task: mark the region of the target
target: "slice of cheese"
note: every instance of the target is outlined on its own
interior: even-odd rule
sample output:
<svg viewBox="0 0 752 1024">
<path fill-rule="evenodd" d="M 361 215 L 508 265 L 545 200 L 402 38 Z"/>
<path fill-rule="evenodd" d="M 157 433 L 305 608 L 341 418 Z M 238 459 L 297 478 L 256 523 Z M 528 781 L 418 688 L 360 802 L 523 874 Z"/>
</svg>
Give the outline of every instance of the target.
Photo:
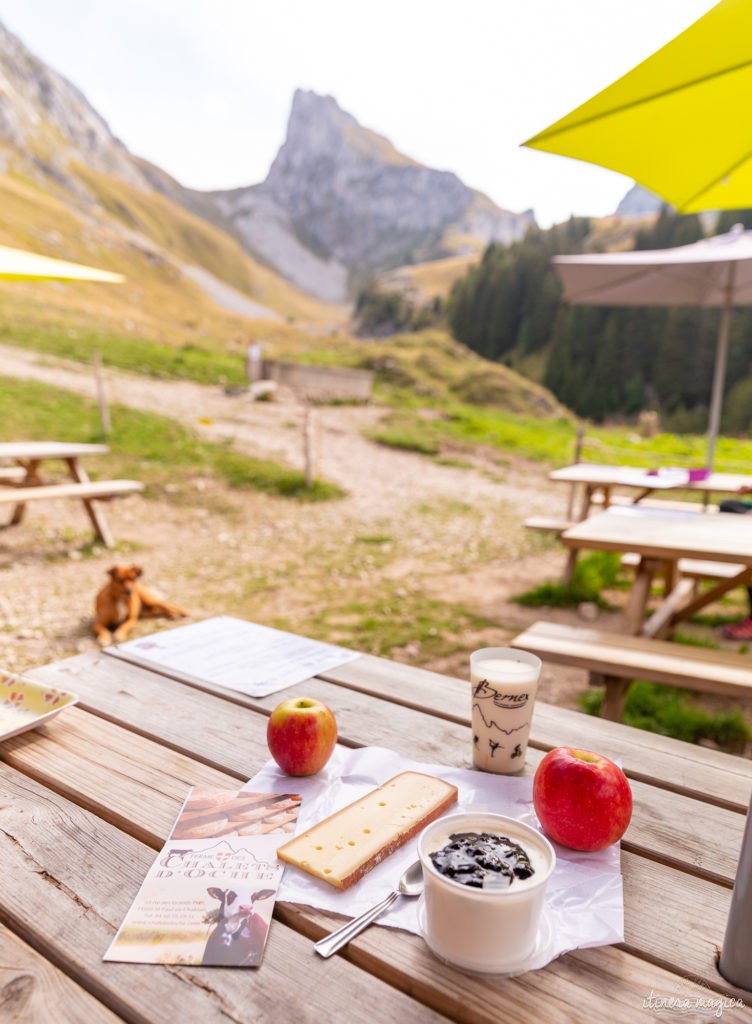
<svg viewBox="0 0 752 1024">
<path fill-rule="evenodd" d="M 341 889 L 348 888 L 388 855 L 401 846 L 457 801 L 457 788 L 440 779 L 416 772 L 404 772 L 317 824 L 278 849 L 277 857 Z"/>
</svg>

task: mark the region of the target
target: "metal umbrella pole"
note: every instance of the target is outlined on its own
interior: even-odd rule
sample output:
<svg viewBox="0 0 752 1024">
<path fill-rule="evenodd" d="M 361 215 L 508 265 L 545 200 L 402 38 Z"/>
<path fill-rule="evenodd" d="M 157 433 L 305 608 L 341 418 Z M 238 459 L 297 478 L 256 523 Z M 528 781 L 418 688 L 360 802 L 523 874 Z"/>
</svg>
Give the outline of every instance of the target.
<svg viewBox="0 0 752 1024">
<path fill-rule="evenodd" d="M 748 812 L 739 861 L 734 885 L 726 931 L 718 967 L 720 972 L 726 980 L 743 989 L 752 990 L 752 799 Z"/>
<path fill-rule="evenodd" d="M 708 445 L 706 464 L 708 471 L 712 471 L 717 438 L 720 430 L 720 421 L 727 362 L 730 325 L 733 308 L 733 298 L 736 263 L 730 262 L 728 268 L 728 276 L 725 291 L 725 300 L 721 315 L 716 351 L 716 356 L 709 414 Z"/>
</svg>

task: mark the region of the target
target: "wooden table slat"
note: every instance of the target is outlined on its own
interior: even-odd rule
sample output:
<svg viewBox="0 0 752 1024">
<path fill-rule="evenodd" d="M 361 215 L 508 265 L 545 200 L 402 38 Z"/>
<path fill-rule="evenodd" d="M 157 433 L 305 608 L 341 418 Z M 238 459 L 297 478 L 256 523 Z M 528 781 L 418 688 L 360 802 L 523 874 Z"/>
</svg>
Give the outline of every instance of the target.
<svg viewBox="0 0 752 1024">
<path fill-rule="evenodd" d="M 127 767 L 132 738 L 127 729 L 101 721 L 83 711 L 70 710 L 67 721 L 62 717 L 45 730 L 9 741 L 3 758 L 10 764 L 152 845 L 159 848 L 192 784 L 234 787 L 239 781 L 143 738 L 138 742 L 139 763 L 129 775 Z M 659 793 L 656 797 L 648 783 L 632 782 L 635 805 L 634 819 L 623 841 L 624 847 L 729 887 L 732 883 L 744 825 L 743 817 L 733 811 L 676 794 Z M 395 709 L 392 719 L 395 735 L 402 734 L 401 749 L 407 751 L 413 722 L 399 723 L 405 709 Z M 466 739 L 460 736 L 446 751 L 461 762 Z M 247 712 L 249 731 L 263 732 L 265 719 Z M 528 773 L 543 755 L 532 749 L 528 754 Z M 193 740 L 199 746 L 202 740 L 201 727 L 197 722 Z M 112 772 L 110 765 L 123 766 L 124 770 Z M 503 791 L 504 779 L 498 779 L 499 791 Z M 154 821 L 160 822 L 160 831 L 154 832 Z M 713 836 L 713 845 L 708 845 L 707 836 Z"/>
<path fill-rule="evenodd" d="M 126 1019 L 163 1024 L 185 1013 L 185 1019 L 225 1020 L 224 1013 L 236 1021 L 321 1019 L 325 1007 L 308 1001 L 311 986 L 323 1001 L 326 986 L 337 985 L 350 1021 L 437 1020 L 430 1006 L 459 1021 L 494 1024 L 512 1006 L 522 1006 L 537 1019 L 565 1021 L 581 985 L 588 987 L 589 1012 L 627 1023 L 643 995 L 644 968 L 634 969 L 632 954 L 612 946 L 598 951 L 597 970 L 588 966 L 588 958 L 565 957 L 545 973 L 536 972 L 508 981 L 496 978 L 474 978 L 436 962 L 417 935 L 375 927 L 350 946 L 346 954 L 323 962 L 312 953 L 305 937 L 276 921 L 260 971 L 207 968 L 173 968 L 101 962 L 102 955 L 152 861 L 155 852 L 59 797 L 54 797 L 5 766 L 0 773 L 5 791 L 19 803 L 4 807 L 0 843 L 5 869 L 0 878 L 0 901 L 15 931 Z M 372 989 L 366 1005 L 350 1005 L 368 975 L 357 967 L 379 974 L 382 991 L 376 1005 Z M 665 986 L 674 978 L 670 971 L 652 967 L 648 974 Z M 614 993 L 609 978 L 634 979 Z M 28 829 L 25 810 L 30 803 L 34 810 L 34 829 Z M 420 1009 L 399 990 L 407 984 Z M 699 991 L 699 986 L 686 984 L 689 992 Z M 328 919 L 312 910 L 305 915 Z"/>
<path fill-rule="evenodd" d="M 12 1022 L 49 1021 L 54 1016 L 55 1024 L 121 1024 L 123 1019 L 113 1013 L 42 956 L 24 943 L 11 931 L 0 924 L 0 1021 Z"/>
<path fill-rule="evenodd" d="M 308 683 L 257 702 L 236 693 L 227 705 L 214 703 L 209 695 L 103 654 L 78 656 L 32 671 L 31 678 L 79 693 L 84 706 L 114 720 L 126 722 L 136 732 L 143 730 L 145 706 L 160 715 L 172 734 L 190 733 L 196 718 L 202 719 L 205 738 L 204 750 L 191 750 L 191 740 L 174 742 L 195 757 L 217 764 L 207 753 L 216 746 L 227 751 L 220 767 L 250 777 L 269 756 L 263 739 L 259 745 L 244 731 L 243 718 L 236 713 L 233 701 L 268 712 L 293 690 L 308 692 Z M 745 813 L 752 788 L 752 760 L 695 745 L 553 706 L 539 699 L 535 707 L 530 744 L 545 751 L 559 745 L 582 746 L 586 734 L 593 748 L 621 762 L 629 777 Z M 321 676 L 343 688 L 413 709 L 424 709 L 431 717 L 470 726 L 469 682 L 364 654 L 348 665 Z M 545 665 L 542 689 L 545 695 Z"/>
<path fill-rule="evenodd" d="M 677 793 L 657 790 L 646 782 L 631 781 L 637 811 L 624 841 L 628 849 L 642 852 L 665 863 L 686 867 L 699 875 L 729 885 L 732 881 L 745 820 L 735 811 Z M 385 705 L 384 713 L 374 713 L 375 699 L 351 690 L 345 692 L 346 702 L 339 703 L 335 685 L 314 679 L 308 692 L 334 706 L 340 727 L 352 745 L 364 745 L 376 718 L 387 730 L 389 747 L 409 758 L 428 763 L 469 767 L 469 728 L 438 718 L 420 720 L 416 711 L 398 705 Z M 210 756 L 216 767 L 225 771 L 235 762 L 235 753 L 224 740 L 209 739 L 205 723 L 208 717 L 216 720 L 213 712 L 207 710 L 202 718 L 193 717 L 180 723 L 174 738 L 188 755 Z M 244 744 L 265 755 L 258 768 L 269 758 L 265 743 L 266 718 L 260 713 L 231 704 L 233 723 L 242 725 Z M 141 730 L 149 732 L 154 741 L 173 738 L 174 723 L 165 719 L 155 700 L 145 699 L 136 716 Z M 102 779 L 101 805 L 116 801 L 111 790 L 116 780 L 105 766 L 83 765 L 79 773 L 86 778 L 90 797 L 98 778 Z M 112 678 L 100 681 L 94 694 L 87 691 L 84 707 L 94 698 L 104 704 L 111 689 L 119 699 L 123 693 L 122 683 Z M 526 761 L 526 773 L 532 775 L 544 752 L 530 747 Z M 24 770 L 36 771 L 44 758 L 42 749 L 27 758 Z M 160 676 L 153 686 L 168 691 L 180 684 Z M 704 836 L 714 833 L 722 851 L 717 855 L 708 847 Z M 213 701 L 217 708 L 223 708 L 222 700 L 201 694 L 204 703 Z M 18 765 L 11 748 L 7 757 Z M 128 732 L 123 733 L 123 742 L 129 747 Z"/>
<path fill-rule="evenodd" d="M 154 858 L 154 851 L 61 797 L 53 795 L 6 766 L 0 764 L 0 780 L 7 798 L 1 813 L 0 850 L 4 870 L 0 874 L 0 904 L 8 924 L 16 934 L 126 1020 L 154 1024 L 174 1024 L 175 1020 L 211 1022 L 320 1021 L 328 1014 L 330 991 L 347 992 L 349 1020 L 364 1024 L 417 1019 L 413 999 L 374 979 L 370 979 L 340 957 L 322 964 L 304 937 L 279 922 L 271 929 L 265 957 L 260 969 L 176 967 L 105 962 L 101 960 Z M 437 1023 L 444 1018 L 421 1007 L 418 1019 Z M 33 808 L 33 824 L 27 809 Z"/>
<path fill-rule="evenodd" d="M 3 745 L 3 760 L 24 773 L 152 846 L 160 846 L 191 786 L 239 788 L 246 782 L 136 735 L 74 707 L 50 724 L 7 740 Z M 134 800 L 139 804 L 134 815 Z M 160 823 L 154 832 L 154 822 Z"/>
</svg>

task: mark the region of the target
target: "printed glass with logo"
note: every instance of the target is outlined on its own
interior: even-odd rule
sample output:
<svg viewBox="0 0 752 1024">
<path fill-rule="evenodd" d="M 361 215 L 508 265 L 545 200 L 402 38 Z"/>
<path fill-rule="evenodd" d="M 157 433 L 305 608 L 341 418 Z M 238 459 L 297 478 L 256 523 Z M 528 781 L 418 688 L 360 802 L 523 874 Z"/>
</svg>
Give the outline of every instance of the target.
<svg viewBox="0 0 752 1024">
<path fill-rule="evenodd" d="M 524 768 L 529 732 L 542 664 L 538 657 L 528 652 L 506 648 L 485 648 L 472 652 L 470 660 L 472 703 L 471 720 L 472 726 L 473 766 L 479 770 L 505 774 L 517 774 Z"/>
</svg>

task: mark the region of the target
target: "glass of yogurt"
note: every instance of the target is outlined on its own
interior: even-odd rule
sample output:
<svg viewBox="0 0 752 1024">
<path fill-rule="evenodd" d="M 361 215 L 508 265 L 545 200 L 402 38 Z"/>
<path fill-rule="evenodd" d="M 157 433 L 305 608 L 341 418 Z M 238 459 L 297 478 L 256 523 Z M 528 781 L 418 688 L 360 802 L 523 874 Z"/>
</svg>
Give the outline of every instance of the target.
<svg viewBox="0 0 752 1024">
<path fill-rule="evenodd" d="M 440 958 L 462 969 L 482 973 L 507 973 L 522 969 L 541 943 L 540 939 L 545 888 L 555 866 L 555 853 L 547 839 L 533 828 L 514 819 L 491 813 L 466 812 L 445 816 L 428 825 L 419 836 L 418 850 L 425 885 L 421 913 L 423 934 L 430 949 Z"/>
<path fill-rule="evenodd" d="M 542 663 L 537 656 L 529 652 L 507 648 L 483 648 L 472 653 L 470 659 L 472 748 L 473 766 L 483 771 L 506 774 L 517 774 L 524 769 L 529 733 Z"/>
</svg>

